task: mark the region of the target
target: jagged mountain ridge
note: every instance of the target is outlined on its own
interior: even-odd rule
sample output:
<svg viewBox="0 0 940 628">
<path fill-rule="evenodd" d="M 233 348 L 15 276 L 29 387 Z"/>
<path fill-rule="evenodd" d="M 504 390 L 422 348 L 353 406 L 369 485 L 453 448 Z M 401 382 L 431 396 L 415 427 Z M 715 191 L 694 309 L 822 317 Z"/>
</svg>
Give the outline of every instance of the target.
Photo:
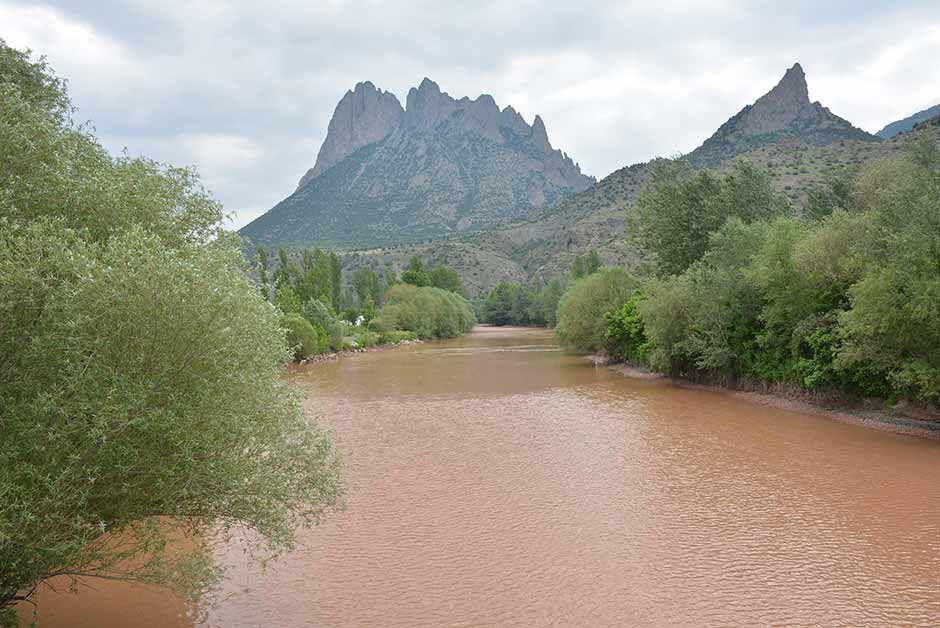
<svg viewBox="0 0 940 628">
<path fill-rule="evenodd" d="M 772 90 L 731 118 L 697 150 L 686 156 L 696 167 L 718 167 L 741 155 L 768 167 L 779 189 L 800 202 L 810 185 L 821 177 L 820 164 L 827 161 L 833 164 L 858 163 L 887 154 L 898 148 L 853 126 L 818 103 L 811 103 L 802 66 L 795 64 Z M 626 234 L 627 213 L 645 183 L 652 161 L 621 168 L 603 179 L 594 186 L 545 209 L 541 215 L 523 222 L 470 236 L 473 245 L 503 260 L 508 278 L 520 275 L 548 277 L 569 266 L 574 256 L 596 247 L 608 263 L 629 264 L 637 262 L 638 254 Z M 487 283 L 499 280 L 486 277 Z"/>
<path fill-rule="evenodd" d="M 454 99 L 426 77 L 419 86 L 409 91 L 404 109 L 393 94 L 381 91 L 369 82 L 359 83 L 339 101 L 314 166 L 303 177 L 293 194 L 241 230 L 242 234 L 258 244 L 322 243 L 375 245 L 418 240 L 481 229 L 501 222 L 518 220 L 569 195 L 587 189 L 594 183 L 568 155 L 550 145 L 544 123 L 538 115 L 530 126 L 510 105 L 501 110 L 491 96 Z"/>
<path fill-rule="evenodd" d="M 900 133 L 910 132 L 917 124 L 940 116 L 940 104 L 934 106 L 897 121 L 890 123 L 875 134 L 883 139 L 888 139 Z"/>
</svg>

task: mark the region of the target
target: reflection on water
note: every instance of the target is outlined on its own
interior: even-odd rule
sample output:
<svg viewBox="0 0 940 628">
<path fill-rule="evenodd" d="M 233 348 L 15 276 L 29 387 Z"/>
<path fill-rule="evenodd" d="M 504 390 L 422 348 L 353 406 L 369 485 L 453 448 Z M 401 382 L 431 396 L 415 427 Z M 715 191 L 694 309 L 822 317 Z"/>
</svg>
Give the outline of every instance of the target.
<svg viewBox="0 0 940 628">
<path fill-rule="evenodd" d="M 940 626 L 940 445 L 758 405 L 720 393 L 677 388 L 664 383 L 626 379 L 555 349 L 548 331 L 479 329 L 465 338 L 358 356 L 298 369 L 291 376 L 309 394 L 308 411 L 330 425 L 347 458 L 349 509 L 303 537 L 302 547 L 264 573 L 242 566 L 238 547 L 229 547 L 225 558 L 236 564 L 226 585 L 227 599 L 209 614 L 214 626 L 430 626 Z M 108 583 L 77 596 L 42 594 L 44 626 L 182 626 L 179 603 L 169 594 L 147 593 Z"/>
</svg>

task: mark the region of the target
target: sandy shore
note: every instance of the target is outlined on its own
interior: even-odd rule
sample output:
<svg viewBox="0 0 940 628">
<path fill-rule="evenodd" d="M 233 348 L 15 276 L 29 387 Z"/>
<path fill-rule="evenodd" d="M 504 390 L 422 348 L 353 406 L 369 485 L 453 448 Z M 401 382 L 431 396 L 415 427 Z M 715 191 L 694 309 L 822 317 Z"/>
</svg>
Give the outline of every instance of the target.
<svg viewBox="0 0 940 628">
<path fill-rule="evenodd" d="M 608 367 L 613 371 L 627 377 L 636 379 L 659 380 L 681 387 L 718 391 L 759 404 L 818 416 L 881 431 L 940 440 L 940 420 L 922 419 L 898 413 L 879 411 L 860 403 L 856 408 L 833 407 L 826 403 L 795 393 L 791 396 L 786 394 L 776 394 L 771 392 L 740 390 L 708 384 L 702 384 L 674 378 L 625 364 L 613 364 Z M 607 360 L 602 356 L 587 356 L 596 365 L 607 365 Z"/>
</svg>

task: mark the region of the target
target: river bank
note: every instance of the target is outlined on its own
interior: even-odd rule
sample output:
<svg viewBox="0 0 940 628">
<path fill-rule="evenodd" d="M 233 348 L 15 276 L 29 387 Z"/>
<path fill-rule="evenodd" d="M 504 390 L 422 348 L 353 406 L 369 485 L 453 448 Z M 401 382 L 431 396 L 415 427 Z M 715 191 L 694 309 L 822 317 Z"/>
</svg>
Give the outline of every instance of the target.
<svg viewBox="0 0 940 628">
<path fill-rule="evenodd" d="M 383 351 L 390 349 L 413 345 L 423 344 L 425 341 L 421 339 L 416 339 L 412 340 L 404 340 L 367 347 L 358 347 L 345 349 L 338 351 L 332 351 L 305 358 L 295 363 L 301 365 L 325 362 L 336 360 L 342 357 L 346 357 L 362 353 L 367 353 Z"/>
<path fill-rule="evenodd" d="M 586 357 L 597 366 L 606 366 L 612 371 L 628 378 L 663 381 L 682 388 L 717 391 L 758 404 L 796 412 L 815 415 L 845 423 L 885 432 L 913 436 L 940 441 L 940 419 L 927 416 L 910 416 L 899 409 L 895 412 L 885 412 L 883 400 L 864 400 L 848 404 L 846 400 L 812 394 L 797 389 L 780 386 L 757 389 L 744 386 L 738 387 L 697 382 L 691 380 L 676 378 L 624 363 L 610 363 L 606 356 L 592 355 Z M 902 406 L 903 410 L 910 412 L 920 412 L 916 409 Z"/>
</svg>

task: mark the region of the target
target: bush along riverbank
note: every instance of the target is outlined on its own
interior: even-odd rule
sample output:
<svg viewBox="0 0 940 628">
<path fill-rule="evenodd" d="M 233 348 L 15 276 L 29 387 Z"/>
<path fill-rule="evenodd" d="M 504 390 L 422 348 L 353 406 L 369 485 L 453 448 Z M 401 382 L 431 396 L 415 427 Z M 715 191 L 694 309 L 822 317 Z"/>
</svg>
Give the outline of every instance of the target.
<svg viewBox="0 0 940 628">
<path fill-rule="evenodd" d="M 374 344 L 350 345 L 344 349 L 336 351 L 330 351 L 294 360 L 300 364 L 316 363 L 335 360 L 344 357 L 365 353 L 375 352 L 405 346 L 421 344 L 425 342 L 409 332 L 397 332 L 391 336 L 383 334 L 373 333 L 375 339 Z"/>
<path fill-rule="evenodd" d="M 352 322 L 337 317 L 330 306 L 315 298 L 308 300 L 297 313 L 282 314 L 280 320 L 288 346 L 292 349 L 294 361 L 305 363 L 360 352 L 405 344 L 412 344 L 428 339 L 456 337 L 469 331 L 477 323 L 470 304 L 463 296 L 450 291 L 428 286 L 420 287 L 409 284 L 399 284 L 388 289 L 383 306 L 372 320 L 367 322 L 362 318 Z"/>
<path fill-rule="evenodd" d="M 768 175 L 746 162 L 737 162 L 727 173 L 693 172 L 681 164 L 659 164 L 637 203 L 634 232 L 652 264 L 645 275 L 603 271 L 574 283 L 559 303 L 557 335 L 562 346 L 582 352 L 604 352 L 612 359 L 688 381 L 782 394 L 822 405 L 864 409 L 876 398 L 883 413 L 901 413 L 921 419 L 940 420 L 940 190 L 940 149 L 932 140 L 914 139 L 902 154 L 869 165 L 859 171 L 834 173 L 826 184 L 812 191 L 804 207 L 796 207 L 772 189 Z"/>
</svg>

